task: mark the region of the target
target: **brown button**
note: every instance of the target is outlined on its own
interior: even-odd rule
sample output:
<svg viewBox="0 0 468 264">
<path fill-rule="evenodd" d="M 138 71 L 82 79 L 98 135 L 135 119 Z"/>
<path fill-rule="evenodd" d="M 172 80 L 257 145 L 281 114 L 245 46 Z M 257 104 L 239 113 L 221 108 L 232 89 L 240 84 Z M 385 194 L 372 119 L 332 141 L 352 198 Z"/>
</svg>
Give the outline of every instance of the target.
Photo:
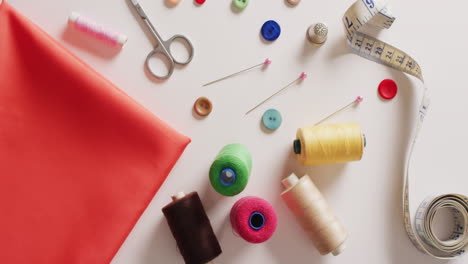
<svg viewBox="0 0 468 264">
<path fill-rule="evenodd" d="M 287 0 L 289 4 L 294 5 L 294 6 L 300 4 L 298 3 L 302 0 Z"/>
<path fill-rule="evenodd" d="M 167 4 L 172 7 L 178 5 L 181 0 L 166 0 Z"/>
<path fill-rule="evenodd" d="M 205 97 L 201 97 L 197 99 L 194 105 L 194 110 L 198 115 L 202 116 L 206 116 L 210 114 L 212 110 L 212 104 L 210 100 L 207 98 Z"/>
</svg>

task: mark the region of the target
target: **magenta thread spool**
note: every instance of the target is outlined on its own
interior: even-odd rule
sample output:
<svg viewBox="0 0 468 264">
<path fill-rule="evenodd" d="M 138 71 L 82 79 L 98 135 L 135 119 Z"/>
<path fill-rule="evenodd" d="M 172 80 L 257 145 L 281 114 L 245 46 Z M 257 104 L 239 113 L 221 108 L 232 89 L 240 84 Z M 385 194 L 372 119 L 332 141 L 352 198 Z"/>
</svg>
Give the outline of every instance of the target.
<svg viewBox="0 0 468 264">
<path fill-rule="evenodd" d="M 69 23 L 73 25 L 77 29 L 112 46 L 117 46 L 122 47 L 127 41 L 127 36 L 121 33 L 117 32 L 98 24 L 89 18 L 83 16 L 73 11 L 69 17 Z"/>
<path fill-rule="evenodd" d="M 277 226 L 277 215 L 272 205 L 265 200 L 257 197 L 249 196 L 237 201 L 233 206 L 230 213 L 230 219 L 233 230 L 246 241 L 252 243 L 262 243 L 271 238 L 275 231 Z"/>
</svg>

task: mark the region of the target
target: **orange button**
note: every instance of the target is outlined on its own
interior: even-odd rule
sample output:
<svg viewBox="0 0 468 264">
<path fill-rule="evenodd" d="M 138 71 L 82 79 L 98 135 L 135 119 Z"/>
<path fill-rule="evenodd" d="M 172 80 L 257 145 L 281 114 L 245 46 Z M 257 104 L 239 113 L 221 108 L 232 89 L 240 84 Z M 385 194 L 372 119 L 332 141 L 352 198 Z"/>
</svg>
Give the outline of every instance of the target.
<svg viewBox="0 0 468 264">
<path fill-rule="evenodd" d="M 181 0 L 166 0 L 166 2 L 168 5 L 173 7 L 174 6 L 178 5 Z"/>
<path fill-rule="evenodd" d="M 194 110 L 198 115 L 202 116 L 206 116 L 210 114 L 212 110 L 212 106 L 213 107 L 211 102 L 208 98 L 204 97 L 201 97 L 197 99 L 194 105 Z"/>
<path fill-rule="evenodd" d="M 298 5 L 301 0 L 287 0 L 288 3 L 295 6 L 296 5 Z"/>
</svg>

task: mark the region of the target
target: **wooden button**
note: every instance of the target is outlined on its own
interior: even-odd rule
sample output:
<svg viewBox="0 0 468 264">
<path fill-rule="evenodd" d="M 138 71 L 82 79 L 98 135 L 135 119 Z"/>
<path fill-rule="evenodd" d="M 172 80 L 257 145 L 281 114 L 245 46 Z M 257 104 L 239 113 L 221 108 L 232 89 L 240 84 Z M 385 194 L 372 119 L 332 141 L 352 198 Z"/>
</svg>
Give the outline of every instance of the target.
<svg viewBox="0 0 468 264">
<path fill-rule="evenodd" d="M 199 97 L 195 102 L 194 106 L 194 110 L 198 115 L 202 116 L 206 116 L 210 114 L 212 110 L 212 104 L 210 100 L 208 98 L 204 97 Z"/>
<path fill-rule="evenodd" d="M 174 6 L 178 5 L 181 0 L 166 0 L 166 3 L 170 6 Z"/>
<path fill-rule="evenodd" d="M 287 0 L 288 3 L 295 6 L 296 5 L 298 5 L 301 0 Z"/>
</svg>

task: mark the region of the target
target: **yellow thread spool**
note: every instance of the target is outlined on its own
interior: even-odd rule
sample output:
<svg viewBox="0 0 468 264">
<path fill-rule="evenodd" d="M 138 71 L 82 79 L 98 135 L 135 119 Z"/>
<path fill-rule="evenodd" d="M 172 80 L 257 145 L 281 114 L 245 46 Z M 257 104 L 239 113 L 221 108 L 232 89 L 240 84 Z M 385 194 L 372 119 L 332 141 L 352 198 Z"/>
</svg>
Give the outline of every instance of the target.
<svg viewBox="0 0 468 264">
<path fill-rule="evenodd" d="M 303 165 L 315 165 L 347 162 L 361 160 L 366 142 L 360 126 L 356 123 L 345 123 L 347 124 L 321 125 L 297 129 L 297 138 L 294 142 L 294 151 L 297 157 Z"/>
</svg>

